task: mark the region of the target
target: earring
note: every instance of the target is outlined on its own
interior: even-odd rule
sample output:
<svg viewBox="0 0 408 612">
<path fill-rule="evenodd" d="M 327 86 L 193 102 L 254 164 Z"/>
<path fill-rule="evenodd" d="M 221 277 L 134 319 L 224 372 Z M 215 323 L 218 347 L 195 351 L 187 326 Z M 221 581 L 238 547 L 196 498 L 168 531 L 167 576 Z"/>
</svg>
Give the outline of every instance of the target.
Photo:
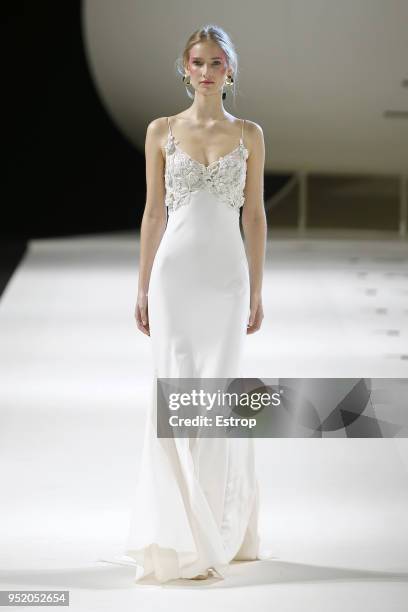
<svg viewBox="0 0 408 612">
<path fill-rule="evenodd" d="M 191 84 L 190 76 L 184 75 L 182 78 L 182 79 L 186 86 L 187 85 Z"/>
<path fill-rule="evenodd" d="M 232 86 L 234 82 L 232 75 L 228 75 L 225 84 L 227 86 Z M 226 92 L 223 92 L 222 97 L 222 99 L 225 99 L 226 97 Z"/>
</svg>

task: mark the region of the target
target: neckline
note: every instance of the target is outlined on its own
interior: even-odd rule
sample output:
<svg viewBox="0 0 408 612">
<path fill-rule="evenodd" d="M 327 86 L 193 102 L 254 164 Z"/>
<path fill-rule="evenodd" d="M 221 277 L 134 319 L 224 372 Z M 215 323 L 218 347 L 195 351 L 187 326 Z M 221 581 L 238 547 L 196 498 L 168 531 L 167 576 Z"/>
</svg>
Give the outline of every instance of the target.
<svg viewBox="0 0 408 612">
<path fill-rule="evenodd" d="M 209 168 L 214 165 L 218 164 L 222 160 L 230 156 L 242 147 L 246 152 L 247 150 L 243 143 L 241 138 L 239 145 L 225 155 L 221 156 L 216 160 L 207 165 L 203 163 L 196 160 L 192 157 L 177 144 L 175 143 L 174 136 L 170 136 L 170 139 L 172 139 L 175 148 L 190 160 L 200 166 L 207 170 Z"/>
</svg>

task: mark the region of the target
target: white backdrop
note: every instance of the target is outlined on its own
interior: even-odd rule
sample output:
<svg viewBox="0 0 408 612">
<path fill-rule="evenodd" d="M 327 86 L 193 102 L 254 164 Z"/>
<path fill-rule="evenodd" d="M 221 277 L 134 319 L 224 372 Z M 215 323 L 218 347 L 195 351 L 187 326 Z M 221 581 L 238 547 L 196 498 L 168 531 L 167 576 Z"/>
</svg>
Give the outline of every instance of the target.
<svg viewBox="0 0 408 612">
<path fill-rule="evenodd" d="M 188 37 L 194 30 L 208 23 L 217 23 L 229 33 L 238 51 L 240 65 L 238 107 L 233 107 L 227 95 L 224 107 L 235 116 L 247 118 L 261 125 L 266 136 L 266 170 L 391 173 L 406 172 L 408 153 L 407 119 L 385 119 L 382 114 L 386 110 L 408 110 L 408 90 L 400 85 L 407 76 L 408 43 L 406 33 L 408 18 L 408 3 L 401 0 L 278 0 L 232 0 L 197 2 L 182 0 L 85 0 L 83 4 L 83 33 L 90 71 L 105 107 L 124 134 L 143 151 L 147 123 L 155 117 L 175 114 L 192 104 L 173 65 Z"/>
</svg>

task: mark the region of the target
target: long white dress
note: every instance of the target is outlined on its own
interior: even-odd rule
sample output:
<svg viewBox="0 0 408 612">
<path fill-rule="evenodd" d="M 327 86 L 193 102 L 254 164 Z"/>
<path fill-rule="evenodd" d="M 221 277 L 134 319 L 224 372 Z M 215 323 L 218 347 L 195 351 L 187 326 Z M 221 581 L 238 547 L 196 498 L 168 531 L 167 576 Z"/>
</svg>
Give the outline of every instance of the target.
<svg viewBox="0 0 408 612">
<path fill-rule="evenodd" d="M 135 488 L 134 500 L 123 562 L 136 565 L 135 582 L 146 576 L 161 582 L 179 578 L 191 578 L 211 567 L 222 577 L 226 575 L 231 560 L 257 559 L 259 551 L 258 517 L 259 513 L 259 489 L 255 471 L 254 442 L 252 438 L 156 438 L 156 378 L 225 378 L 242 376 L 241 361 L 249 316 L 250 294 L 248 264 L 239 226 L 239 212 L 243 205 L 248 153 L 243 141 L 244 120 L 239 145 L 231 152 L 207 166 L 191 158 L 176 142 L 168 119 L 169 134 L 166 149 L 165 181 L 168 222 L 153 263 L 148 292 L 148 312 L 155 371 L 152 383 L 152 401 L 147 414 L 141 465 Z"/>
</svg>

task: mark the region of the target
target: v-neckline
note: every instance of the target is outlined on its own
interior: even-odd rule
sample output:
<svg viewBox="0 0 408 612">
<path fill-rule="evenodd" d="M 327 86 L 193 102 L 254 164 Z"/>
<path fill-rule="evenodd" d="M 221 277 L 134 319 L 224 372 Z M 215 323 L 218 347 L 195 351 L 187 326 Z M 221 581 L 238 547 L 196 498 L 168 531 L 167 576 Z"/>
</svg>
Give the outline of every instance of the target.
<svg viewBox="0 0 408 612">
<path fill-rule="evenodd" d="M 247 151 L 241 139 L 239 145 L 225 155 L 221 156 L 216 160 L 207 165 L 203 163 L 196 160 L 192 157 L 177 144 L 176 145 L 175 136 L 169 134 L 169 139 L 173 141 L 173 144 L 176 149 L 194 163 L 202 167 L 207 170 L 212 166 L 216 164 L 220 163 L 220 161 L 230 156 L 237 151 L 242 147 L 243 149 Z"/>
</svg>

